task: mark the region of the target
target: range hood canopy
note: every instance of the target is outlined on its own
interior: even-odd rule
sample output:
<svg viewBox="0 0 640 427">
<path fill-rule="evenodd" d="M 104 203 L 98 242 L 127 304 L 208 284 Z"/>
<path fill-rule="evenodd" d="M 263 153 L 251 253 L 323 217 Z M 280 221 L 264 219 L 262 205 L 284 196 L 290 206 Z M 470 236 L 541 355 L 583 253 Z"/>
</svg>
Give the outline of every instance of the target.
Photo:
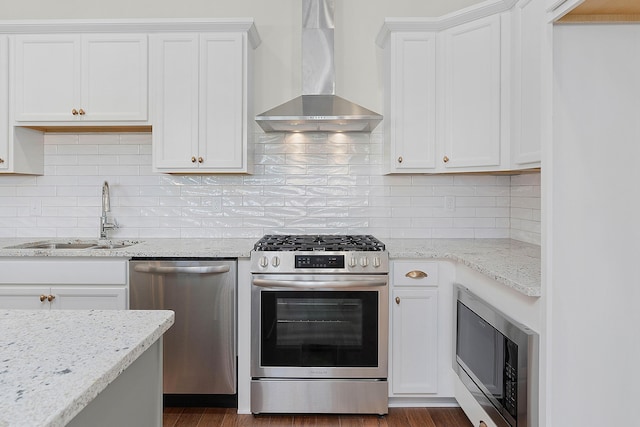
<svg viewBox="0 0 640 427">
<path fill-rule="evenodd" d="M 266 132 L 370 132 L 382 121 L 382 116 L 357 104 L 335 95 L 335 79 L 333 47 L 334 43 L 333 0 L 303 0 L 302 51 L 302 68 L 303 86 L 302 95 L 256 116 L 256 122 Z"/>
</svg>

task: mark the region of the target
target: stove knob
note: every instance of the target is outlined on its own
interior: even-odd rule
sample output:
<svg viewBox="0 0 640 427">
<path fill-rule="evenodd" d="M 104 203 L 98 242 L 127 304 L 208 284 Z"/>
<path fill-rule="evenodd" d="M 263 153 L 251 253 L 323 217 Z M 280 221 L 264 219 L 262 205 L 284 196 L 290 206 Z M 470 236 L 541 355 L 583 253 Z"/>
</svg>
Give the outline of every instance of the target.
<svg viewBox="0 0 640 427">
<path fill-rule="evenodd" d="M 380 258 L 376 256 L 374 256 L 372 264 L 373 264 L 373 267 L 378 268 L 380 267 L 381 263 Z"/>
<path fill-rule="evenodd" d="M 369 263 L 369 261 L 367 257 L 362 257 L 360 260 L 360 265 L 363 267 L 367 267 Z"/>
<path fill-rule="evenodd" d="M 266 256 L 262 256 L 259 261 L 259 263 L 260 267 L 264 268 L 268 267 L 269 263 L 268 259 Z"/>
<path fill-rule="evenodd" d="M 274 256 L 274 257 L 271 262 L 271 265 L 274 267 L 278 267 L 280 264 L 280 260 L 278 256 Z"/>
<path fill-rule="evenodd" d="M 357 261 L 355 257 L 351 257 L 349 260 L 349 264 L 347 265 L 352 268 L 357 266 Z"/>
</svg>

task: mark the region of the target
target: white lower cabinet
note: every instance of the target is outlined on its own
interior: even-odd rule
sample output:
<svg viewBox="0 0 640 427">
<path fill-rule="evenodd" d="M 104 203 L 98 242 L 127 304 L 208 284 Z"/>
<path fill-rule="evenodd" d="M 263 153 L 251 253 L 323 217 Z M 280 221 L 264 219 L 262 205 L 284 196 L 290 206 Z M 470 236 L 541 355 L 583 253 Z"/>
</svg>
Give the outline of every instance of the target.
<svg viewBox="0 0 640 427">
<path fill-rule="evenodd" d="M 46 287 L 24 285 L 26 286 L 0 286 L 0 308 L 7 309 L 126 309 L 127 287 L 67 286 Z"/>
<path fill-rule="evenodd" d="M 432 394 L 438 393 L 439 350 L 438 339 L 439 334 L 438 275 L 438 264 L 434 262 L 410 261 L 393 261 L 391 279 L 390 340 L 391 345 L 390 356 L 390 397 L 401 396 Z"/>
<path fill-rule="evenodd" d="M 0 260 L 0 270 L 4 272 L 0 282 L 0 309 L 128 309 L 128 262 L 124 259 L 107 259 L 101 260 L 81 258 L 36 258 L 26 259 L 4 258 Z"/>
<path fill-rule="evenodd" d="M 392 320 L 393 324 L 392 343 L 393 360 L 392 367 L 392 394 L 415 393 L 437 393 L 438 369 L 437 356 L 437 321 L 438 289 L 394 289 L 392 293 Z"/>
</svg>

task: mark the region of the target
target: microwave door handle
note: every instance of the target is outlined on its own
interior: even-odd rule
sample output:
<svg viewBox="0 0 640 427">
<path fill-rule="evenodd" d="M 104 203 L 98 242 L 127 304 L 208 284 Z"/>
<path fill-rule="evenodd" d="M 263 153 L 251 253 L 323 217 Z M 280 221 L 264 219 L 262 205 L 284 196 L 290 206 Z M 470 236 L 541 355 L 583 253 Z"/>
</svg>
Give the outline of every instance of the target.
<svg viewBox="0 0 640 427">
<path fill-rule="evenodd" d="M 141 265 L 136 265 L 133 269 L 137 272 L 153 274 L 174 274 L 178 273 L 189 274 L 220 274 L 229 272 L 231 268 L 227 265 L 213 266 L 163 266 Z"/>
<path fill-rule="evenodd" d="M 311 281 L 299 280 L 290 280 L 260 279 L 256 278 L 252 280 L 255 286 L 267 288 L 290 288 L 303 289 L 326 288 L 344 288 L 367 287 L 382 287 L 387 285 L 386 280 L 364 280 L 342 281 L 319 281 L 315 280 Z"/>
</svg>

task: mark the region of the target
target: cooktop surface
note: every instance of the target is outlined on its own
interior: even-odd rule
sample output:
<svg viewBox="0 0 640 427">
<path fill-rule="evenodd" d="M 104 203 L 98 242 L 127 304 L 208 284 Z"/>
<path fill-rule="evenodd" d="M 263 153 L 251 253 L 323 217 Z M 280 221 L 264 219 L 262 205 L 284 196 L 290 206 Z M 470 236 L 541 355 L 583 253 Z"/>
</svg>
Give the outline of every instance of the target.
<svg viewBox="0 0 640 427">
<path fill-rule="evenodd" d="M 254 245 L 254 251 L 385 251 L 385 245 L 376 238 L 370 235 L 266 235 Z"/>
</svg>

